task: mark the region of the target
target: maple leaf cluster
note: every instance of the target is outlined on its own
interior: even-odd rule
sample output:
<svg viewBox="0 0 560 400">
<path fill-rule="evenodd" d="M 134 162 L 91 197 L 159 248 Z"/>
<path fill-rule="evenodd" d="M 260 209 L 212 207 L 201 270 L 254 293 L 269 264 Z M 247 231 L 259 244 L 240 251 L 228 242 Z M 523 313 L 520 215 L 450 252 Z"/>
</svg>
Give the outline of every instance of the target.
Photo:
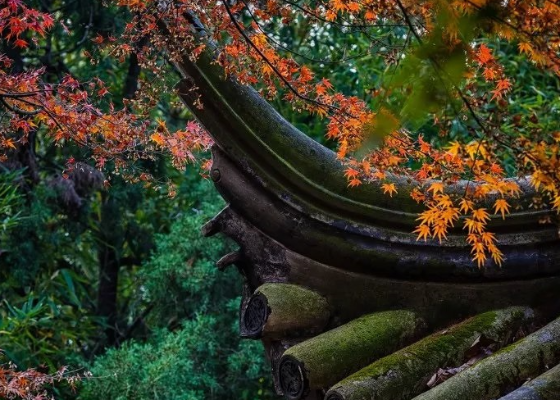
<svg viewBox="0 0 560 400">
<path fill-rule="evenodd" d="M 48 14 L 40 12 L 25 5 L 22 0 L 5 0 L 0 3 L 0 36 L 11 42 L 15 47 L 24 48 L 28 47 L 29 43 L 21 37 L 27 32 L 30 31 L 45 37 L 47 30 L 53 27 L 54 21 L 52 17 Z M 4 63 L 8 62 L 5 58 Z"/>
<path fill-rule="evenodd" d="M 109 91 L 104 82 L 97 78 L 82 83 L 69 74 L 54 84 L 44 81 L 45 69 L 39 68 L 17 73 L 11 71 L 12 60 L 6 54 L 0 54 L 0 107 L 4 111 L 0 118 L 0 161 L 5 161 L 9 151 L 26 142 L 31 131 L 44 130 L 57 146 L 69 142 L 75 143 L 88 149 L 98 168 L 104 168 L 109 162 L 116 171 L 127 171 L 135 160 L 152 159 L 160 153 L 171 154 L 174 165 L 181 168 L 194 159 L 193 151 L 207 149 L 212 142 L 197 124 L 192 123 L 183 130 L 172 134 L 163 132 L 170 137 L 158 142 L 151 139 L 161 129 L 149 121 L 149 104 L 138 102 L 117 110 L 108 97 Z M 44 36 L 54 23 L 54 18 L 50 15 L 28 7 L 20 0 L 0 0 L 0 37 L 10 46 L 25 48 L 30 44 L 21 37 Z M 115 54 L 122 59 L 133 52 L 132 46 L 124 44 L 115 50 Z M 93 39 L 98 44 L 104 41 L 98 37 Z"/>
<path fill-rule="evenodd" d="M 0 397 L 4 399 L 41 400 L 52 398 L 49 394 L 49 390 L 54 384 L 65 383 L 69 385 L 71 389 L 75 389 L 77 382 L 90 374 L 81 375 L 68 373 L 68 369 L 64 367 L 52 374 L 42 373 L 33 368 L 23 371 L 19 371 L 13 363 L 8 364 L 0 365 Z"/>
</svg>

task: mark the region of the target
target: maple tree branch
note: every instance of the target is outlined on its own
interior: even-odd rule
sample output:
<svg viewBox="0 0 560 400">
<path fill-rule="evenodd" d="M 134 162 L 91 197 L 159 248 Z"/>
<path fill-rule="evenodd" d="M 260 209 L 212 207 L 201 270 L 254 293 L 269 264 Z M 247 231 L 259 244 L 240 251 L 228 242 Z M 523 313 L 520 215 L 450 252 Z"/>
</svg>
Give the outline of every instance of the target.
<svg viewBox="0 0 560 400">
<path fill-rule="evenodd" d="M 50 51 L 49 46 L 41 46 L 40 48 L 50 53 L 50 57 L 58 57 L 70 54 L 82 48 L 87 41 L 90 34 L 90 30 L 94 27 L 93 18 L 93 7 L 90 7 L 90 13 L 89 22 L 84 25 L 85 30 L 82 36 L 73 46 L 68 49 L 60 50 L 53 52 Z M 77 1 L 74 0 L 59 8 L 54 11 L 49 11 L 49 14 L 53 14 L 60 10 L 65 8 Z M 32 58 L 34 59 L 41 58 L 44 56 L 37 54 L 27 54 L 25 58 Z M 57 22 L 58 24 L 62 24 L 60 18 Z"/>
<path fill-rule="evenodd" d="M 267 33 L 258 20 L 247 4 L 246 0 L 241 0 L 245 5 L 245 7 L 251 18 L 255 23 L 259 29 L 267 38 L 270 41 L 278 48 L 282 49 L 291 54 L 295 55 L 304 59 L 311 62 L 325 64 L 339 64 L 346 61 L 351 60 L 358 59 L 366 56 L 372 54 L 368 51 L 354 56 L 348 57 L 343 57 L 338 60 L 316 59 L 300 53 L 283 45 Z"/>
<path fill-rule="evenodd" d="M 545 46 L 544 47 L 552 52 L 554 51 L 549 47 L 548 40 L 543 43 L 535 40 L 535 38 L 540 38 L 544 37 L 547 39 L 554 37 L 559 37 L 560 35 L 559 33 L 553 34 L 547 33 L 542 35 L 538 35 L 534 33 L 529 32 L 519 26 L 517 26 L 506 20 L 495 15 L 491 15 L 489 18 L 507 26 L 519 33 L 523 33 L 529 42 L 531 42 L 536 48 Z M 560 60 L 555 56 L 548 55 L 548 60 L 556 66 L 560 66 Z M 484 9 L 470 0 L 466 0 L 466 2 L 479 11 Z M 548 0 L 544 0 L 546 1 L 559 7 L 560 7 L 559 3 Z"/>
<path fill-rule="evenodd" d="M 24 110 L 14 105 L 10 105 L 4 98 L 0 96 L 0 102 L 4 107 L 13 112 L 22 115 L 31 116 L 39 114 L 41 112 L 41 108 L 30 111 L 28 110 Z M 25 101 L 24 100 L 20 98 L 19 101 L 27 103 L 36 106 L 35 104 Z"/>
<path fill-rule="evenodd" d="M 402 3 L 401 0 L 396 0 L 397 5 L 401 11 L 407 25 L 417 40 L 420 44 L 424 44 L 421 38 L 417 32 L 410 18 L 406 9 Z"/>
<path fill-rule="evenodd" d="M 495 136 L 491 134 L 486 126 L 479 117 L 463 92 L 451 79 L 450 81 L 453 87 L 456 90 L 469 113 L 475 122 L 483 131 L 486 138 L 493 137 L 501 144 L 508 148 L 512 149 L 508 144 L 498 140 Z M 423 44 L 423 40 L 417 32 L 401 0 L 395 0 L 402 13 L 404 18 L 413 34 L 421 46 Z M 428 58 L 436 70 L 445 74 L 446 72 L 433 57 L 429 56 Z M 475 160 L 477 159 L 481 148 L 482 140 L 479 139 L 475 155 Z M 464 197 L 466 197 L 471 181 L 469 177 L 465 189 Z M 446 88 L 447 86 L 440 75 L 436 74 L 438 78 Z M 473 175 L 474 162 L 470 169 L 470 175 Z M 450 91 L 447 90 L 449 96 L 451 97 Z M 456 113 L 458 115 L 457 110 Z"/>
<path fill-rule="evenodd" d="M 287 0 L 279 0 L 284 3 L 296 8 L 300 10 L 304 13 L 308 15 L 321 22 L 340 28 L 340 31 L 343 32 L 343 29 L 354 28 L 356 29 L 349 32 L 358 32 L 362 34 L 368 38 L 371 42 L 376 43 L 381 46 L 385 46 L 389 48 L 394 47 L 387 43 L 385 43 L 381 40 L 373 37 L 364 29 L 378 27 L 378 28 L 385 27 L 406 27 L 406 24 L 364 24 L 360 25 L 354 24 L 342 24 L 335 21 L 330 21 L 313 12 L 298 4 Z"/>
<path fill-rule="evenodd" d="M 475 121 L 485 133 L 487 136 L 488 132 L 486 127 L 478 116 L 470 103 L 467 98 L 462 91 L 456 84 L 451 81 L 452 86 L 458 93 L 462 101 L 465 105 L 467 109 Z M 409 27 L 411 31 L 421 46 L 423 44 L 423 40 L 416 31 L 414 26 L 404 6 L 400 0 L 395 0 L 398 6 L 403 14 L 403 16 Z M 429 56 L 430 62 L 434 64 L 435 69 L 440 72 L 446 73 L 445 71 L 433 57 Z M 446 87 L 445 83 L 442 81 L 441 77 L 438 73 L 437 75 L 442 83 Z M 449 91 L 448 90 L 448 94 L 451 98 Z"/>
<path fill-rule="evenodd" d="M 320 21 L 325 23 L 343 28 L 359 28 L 386 27 L 402 27 L 407 26 L 402 24 L 345 24 L 339 23 L 335 21 L 330 21 L 326 19 L 306 8 L 294 2 L 287 0 L 279 0 L 284 3 L 292 6 L 300 10 L 306 14 Z"/>
<path fill-rule="evenodd" d="M 0 98 L 4 97 L 5 98 L 15 98 L 13 99 L 28 97 L 32 97 L 38 95 L 36 94 L 41 94 L 47 91 L 46 89 L 42 90 L 24 92 L 17 92 L 19 93 L 13 92 L 3 92 L 5 91 L 0 92 Z"/>
<path fill-rule="evenodd" d="M 274 72 L 290 91 L 303 101 L 309 102 L 327 110 L 335 110 L 340 111 L 352 118 L 358 118 L 335 106 L 326 104 L 316 100 L 300 94 L 275 66 L 262 52 L 252 41 L 239 24 L 232 12 L 230 7 L 225 1 L 224 3 L 225 9 L 229 16 L 237 31 L 241 34 L 244 39 L 257 53 Z"/>
</svg>

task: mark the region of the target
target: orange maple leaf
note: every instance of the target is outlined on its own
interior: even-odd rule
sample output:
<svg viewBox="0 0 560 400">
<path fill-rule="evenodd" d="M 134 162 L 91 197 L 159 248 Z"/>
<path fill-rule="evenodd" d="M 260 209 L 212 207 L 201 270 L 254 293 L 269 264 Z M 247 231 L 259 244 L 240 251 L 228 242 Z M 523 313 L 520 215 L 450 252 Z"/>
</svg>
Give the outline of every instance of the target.
<svg viewBox="0 0 560 400">
<path fill-rule="evenodd" d="M 362 181 L 358 178 L 353 178 L 349 181 L 348 185 L 349 187 L 353 187 L 358 186 L 362 184 Z"/>
<path fill-rule="evenodd" d="M 359 171 L 355 169 L 351 168 L 347 168 L 344 175 L 349 180 L 350 180 L 359 176 Z"/>
<path fill-rule="evenodd" d="M 485 44 L 481 44 L 479 47 L 477 55 L 477 59 L 481 64 L 485 64 L 493 60 L 493 57 L 491 51 Z"/>
<path fill-rule="evenodd" d="M 384 183 L 386 184 L 382 184 L 381 187 L 383 190 L 384 194 L 389 194 L 390 197 L 392 197 L 392 195 L 397 193 L 396 185 L 393 183 Z"/>
<path fill-rule="evenodd" d="M 19 38 L 15 40 L 13 44 L 14 44 L 15 47 L 20 48 L 24 48 L 28 47 L 28 43 L 24 40 Z"/>
</svg>

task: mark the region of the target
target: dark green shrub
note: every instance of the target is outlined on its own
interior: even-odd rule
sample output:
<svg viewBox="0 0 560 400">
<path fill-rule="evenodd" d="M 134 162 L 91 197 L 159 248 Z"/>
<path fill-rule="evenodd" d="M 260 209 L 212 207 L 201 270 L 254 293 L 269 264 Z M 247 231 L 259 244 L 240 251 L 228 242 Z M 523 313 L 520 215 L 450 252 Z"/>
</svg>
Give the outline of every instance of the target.
<svg viewBox="0 0 560 400">
<path fill-rule="evenodd" d="M 271 398 L 268 366 L 264 359 L 264 352 L 260 342 L 240 341 L 237 320 L 241 289 L 241 279 L 235 269 L 220 273 L 213 263 L 222 255 L 233 247 L 222 238 L 201 238 L 200 226 L 215 214 L 223 203 L 207 181 L 195 185 L 190 195 L 198 199 L 172 226 L 170 233 L 156 236 L 156 252 L 139 273 L 139 281 L 136 288 L 140 300 L 150 311 L 144 319 L 145 329 L 153 331 L 147 341 L 131 340 L 116 349 L 110 349 L 104 355 L 97 357 L 91 369 L 94 378 L 85 383 L 80 396 L 82 400 L 158 399 L 173 400 L 218 399 L 260 399 Z"/>
</svg>

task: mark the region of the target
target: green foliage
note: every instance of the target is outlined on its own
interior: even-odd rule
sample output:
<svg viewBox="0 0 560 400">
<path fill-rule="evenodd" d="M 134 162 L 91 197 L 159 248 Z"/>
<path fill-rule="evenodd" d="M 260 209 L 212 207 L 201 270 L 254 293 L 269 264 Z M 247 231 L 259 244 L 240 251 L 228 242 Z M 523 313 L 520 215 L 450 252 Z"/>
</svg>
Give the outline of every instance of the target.
<svg viewBox="0 0 560 400">
<path fill-rule="evenodd" d="M 17 147 L 4 167 L 22 169 L 22 172 L 0 172 L 0 346 L 7 359 L 22 369 L 40 367 L 52 374 L 62 366 L 90 365 L 90 361 L 98 354 L 93 370 L 96 377 L 84 387 L 83 398 L 223 398 L 232 397 L 244 399 L 267 398 L 270 385 L 261 344 L 239 341 L 236 320 L 241 282 L 237 272 L 218 273 L 213 263 L 232 247 L 220 239 L 207 240 L 200 237 L 200 226 L 224 204 L 209 182 L 204 181 L 192 170 L 185 173 L 173 170 L 163 157 L 138 162 L 134 167 L 155 177 L 156 182 L 149 188 L 125 182 L 119 174 L 106 175 L 80 162 L 88 159 L 87 151 L 71 145 L 58 146 L 44 134 L 44 126 L 39 126 L 25 146 Z M 119 107 L 124 104 L 123 97 L 131 97 L 136 81 L 144 87 L 155 78 L 144 69 L 135 70 L 130 54 L 116 59 L 107 47 L 97 45 L 93 39 L 102 38 L 106 44 L 122 32 L 131 15 L 124 8 L 98 1 L 78 2 L 68 0 L 30 1 L 29 5 L 51 13 L 59 21 L 47 36 L 25 50 L 11 49 L 19 67 L 25 69 L 46 66 L 45 81 L 56 83 L 69 73 L 85 84 L 99 77 L 111 90 L 101 108 L 107 108 L 109 99 Z M 169 73 L 168 80 L 160 79 L 157 83 L 168 88 L 151 117 L 165 119 L 169 127 L 184 128 L 188 111 L 178 105 L 171 86 L 177 81 L 175 75 Z M 99 317 L 101 270 L 108 265 L 117 271 L 117 300 L 110 317 Z M 158 186 L 167 181 L 177 185 L 178 196 L 172 200 Z M 62 174 L 69 158 L 77 160 L 75 171 L 64 180 Z M 58 393 L 57 398 L 71 398 L 70 393 Z M 156 240 L 159 249 L 150 259 Z M 115 331 L 115 343 L 107 339 Z M 136 49 L 142 43 L 130 43 Z"/>
<path fill-rule="evenodd" d="M 15 173 L 10 173 L 0 174 L 0 243 L 1 245 L 11 230 L 17 226 L 21 218 L 20 213 L 18 210 L 22 202 L 22 195 L 18 192 L 17 187 L 12 183 L 21 175 L 17 172 Z"/>
<path fill-rule="evenodd" d="M 9 229 L 5 228 L 1 237 L 2 251 L 0 255 L 0 302 L 0 348 L 7 357 L 21 368 L 44 366 L 54 372 L 66 361 L 66 355 L 81 352 L 84 346 L 98 334 L 96 327 L 101 323 L 91 314 L 91 304 L 87 287 L 89 283 L 87 271 L 74 269 L 71 263 L 80 264 L 81 239 L 80 230 L 68 224 L 68 216 L 56 212 L 57 208 L 52 202 L 52 191 L 42 185 L 24 196 L 21 186 L 24 178 L 18 174 L 8 173 L 1 175 L 1 200 Z"/>
<path fill-rule="evenodd" d="M 208 181 L 191 182 L 189 197 L 194 201 L 179 216 L 168 234 L 157 235 L 155 253 L 139 272 L 136 284 L 137 299 L 149 313 L 143 320 L 145 328 L 154 332 L 147 341 L 134 340 L 124 343 L 119 349 L 111 349 L 96 359 L 91 370 L 95 377 L 86 383 L 80 395 L 82 400 L 97 399 L 164 399 L 168 400 L 217 399 L 262 399 L 271 397 L 269 375 L 264 359 L 264 352 L 260 343 L 239 340 L 237 316 L 240 299 L 235 296 L 241 292 L 241 279 L 236 271 L 219 272 L 213 263 L 224 253 L 231 250 L 231 245 L 220 238 L 201 238 L 200 226 L 214 215 L 223 203 Z"/>
<path fill-rule="evenodd" d="M 254 362 L 262 358 L 262 348 L 258 342 L 238 342 L 236 329 L 223 327 L 223 317 L 199 314 L 183 324 L 182 328 L 173 333 L 167 330 L 158 331 L 148 343 L 133 342 L 124 344 L 121 348 L 109 350 L 106 355 L 97 359 L 92 371 L 94 378 L 85 383 L 85 387 L 80 396 L 83 400 L 103 398 L 117 400 L 159 399 L 172 400 L 216 399 L 262 399 L 271 397 L 268 391 L 270 383 L 262 377 L 266 374 L 260 362 Z M 235 313 L 233 309 L 223 308 L 222 313 Z"/>
<path fill-rule="evenodd" d="M 192 199 L 200 198 L 199 202 L 192 204 L 172 227 L 169 234 L 157 236 L 158 251 L 139 273 L 145 300 L 157 307 L 150 317 L 156 325 L 170 325 L 171 321 L 193 316 L 197 312 L 211 311 L 216 305 L 216 299 L 233 297 L 239 290 L 239 285 L 227 285 L 231 281 L 237 281 L 231 270 L 221 275 L 213 263 L 232 248 L 230 244 L 218 239 L 200 237 L 200 227 L 218 211 L 223 202 L 217 194 L 213 193 L 209 182 L 204 181 L 194 185 Z"/>
<path fill-rule="evenodd" d="M 178 196 L 171 200 L 163 190 L 126 183 L 119 175 L 107 176 L 82 164 L 66 180 L 61 177 L 67 159 L 86 160 L 88 154 L 74 146 L 56 146 L 38 128 L 35 141 L 30 141 L 32 161 L 16 168 L 28 168 L 20 174 L 0 173 L 0 346 L 7 358 L 22 368 L 43 366 L 52 373 L 62 366 L 84 365 L 111 344 L 106 332 L 116 332 L 116 344 L 125 343 L 97 358 L 93 371 L 100 377 L 106 376 L 114 357 L 126 358 L 131 363 L 116 366 L 118 384 L 108 379 L 96 379 L 85 387 L 84 396 L 93 398 L 116 397 L 123 387 L 135 387 L 139 395 L 150 398 L 155 389 L 137 384 L 138 373 L 152 379 L 169 361 L 179 368 L 168 368 L 159 380 L 161 397 L 206 398 L 209 392 L 220 398 L 232 390 L 240 398 L 262 398 L 258 390 L 271 384 L 258 378 L 266 375 L 262 348 L 256 343 L 240 343 L 236 329 L 237 306 L 232 305 L 241 290 L 240 277 L 233 271 L 218 275 L 213 263 L 230 248 L 223 240 L 203 240 L 199 234 L 200 227 L 223 203 L 208 182 L 201 182 L 197 174 L 172 171 L 164 158 L 139 162 L 136 167 L 153 175 L 159 184 L 168 181 L 177 185 Z M 81 2 L 55 0 L 40 4 L 65 25 L 57 24 L 49 37 L 38 39 L 37 45 L 21 52 L 21 67 L 29 68 L 46 64 L 46 80 L 57 83 L 67 72 L 85 82 L 97 77 L 106 82 L 113 94 L 107 96 L 119 106 L 134 88 L 128 55 L 120 60 L 103 56 L 106 49 L 97 46 L 91 39 L 101 36 L 106 42 L 120 33 L 131 16 L 122 8 L 103 5 L 101 1 Z M 118 278 L 117 299 L 113 309 L 114 320 L 100 317 L 98 292 L 102 267 L 115 266 Z M 152 116 L 166 119 L 169 126 L 184 127 L 187 110 L 172 103 L 176 96 L 166 95 Z M 140 83 L 154 79 L 143 69 L 136 78 Z M 148 263 L 157 236 L 159 250 Z M 144 364 L 142 357 L 150 352 L 153 364 Z M 87 53 L 93 54 L 99 61 L 93 63 Z M 204 345 L 213 330 L 218 333 Z M 101 187 L 106 178 L 110 188 Z M 176 80 L 170 73 L 169 82 Z"/>
<path fill-rule="evenodd" d="M 31 293 L 11 303 L 5 299 L 0 310 L 0 347 L 5 355 L 13 362 L 22 368 L 28 368 L 40 366 L 46 367 L 51 371 L 55 371 L 59 368 L 66 355 L 79 354 L 83 343 L 97 331 L 92 317 L 79 307 L 70 305 L 63 299 L 58 298 L 52 295 L 57 293 L 57 289 L 48 288 L 50 294 L 43 295 Z M 61 271 L 67 286 L 66 290 L 73 290 L 71 277 L 68 271 Z M 49 283 L 55 283 L 56 279 Z"/>
</svg>

